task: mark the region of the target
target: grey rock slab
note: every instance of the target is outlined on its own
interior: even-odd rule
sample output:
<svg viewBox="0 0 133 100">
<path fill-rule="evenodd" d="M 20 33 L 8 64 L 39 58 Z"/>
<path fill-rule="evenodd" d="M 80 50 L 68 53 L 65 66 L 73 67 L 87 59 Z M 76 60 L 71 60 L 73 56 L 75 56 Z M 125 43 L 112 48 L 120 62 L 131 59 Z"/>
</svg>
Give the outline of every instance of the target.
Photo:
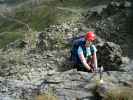
<svg viewBox="0 0 133 100">
<path fill-rule="evenodd" d="M 58 96 L 65 96 L 69 98 L 73 98 L 75 100 L 78 98 L 79 99 L 86 97 L 91 97 L 94 95 L 92 93 L 88 91 L 89 92 L 83 92 L 85 91 L 74 89 L 76 90 L 72 89 L 56 89 L 56 92 Z M 67 99 L 70 100 L 72 99 Z M 65 99 L 64 98 L 64 100 L 65 100 Z"/>
</svg>

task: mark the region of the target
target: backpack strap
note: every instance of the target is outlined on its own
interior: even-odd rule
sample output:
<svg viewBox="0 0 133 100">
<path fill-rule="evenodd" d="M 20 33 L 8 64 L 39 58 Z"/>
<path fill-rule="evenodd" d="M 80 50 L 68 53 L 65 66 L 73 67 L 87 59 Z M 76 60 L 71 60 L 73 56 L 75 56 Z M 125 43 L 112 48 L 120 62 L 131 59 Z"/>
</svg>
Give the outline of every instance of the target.
<svg viewBox="0 0 133 100">
<path fill-rule="evenodd" d="M 81 64 L 81 63 L 78 53 L 78 49 L 80 45 L 83 51 L 84 56 L 86 56 L 86 50 L 85 45 L 86 41 L 85 40 L 81 40 L 83 41 L 80 41 L 76 50 L 76 53 L 77 63 Z"/>
<path fill-rule="evenodd" d="M 90 48 L 91 53 L 93 54 L 95 51 L 93 46 L 95 45 L 91 45 Z"/>
</svg>

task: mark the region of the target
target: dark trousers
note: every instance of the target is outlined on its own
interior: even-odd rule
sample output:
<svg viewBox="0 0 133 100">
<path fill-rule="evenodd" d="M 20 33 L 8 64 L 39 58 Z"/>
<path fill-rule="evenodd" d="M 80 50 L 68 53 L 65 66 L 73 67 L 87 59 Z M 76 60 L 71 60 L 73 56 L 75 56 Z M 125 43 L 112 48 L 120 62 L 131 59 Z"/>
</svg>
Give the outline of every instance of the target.
<svg viewBox="0 0 133 100">
<path fill-rule="evenodd" d="M 77 71 L 90 72 L 92 72 L 86 68 L 81 64 L 75 64 L 74 67 L 75 69 L 76 67 Z"/>
<path fill-rule="evenodd" d="M 90 72 L 92 71 L 90 71 L 86 68 L 82 65 L 84 64 L 75 64 L 75 69 L 76 67 L 78 71 Z M 94 67 L 92 63 L 92 60 L 88 61 L 90 62 L 87 62 L 89 66 L 93 69 L 94 69 Z"/>
</svg>

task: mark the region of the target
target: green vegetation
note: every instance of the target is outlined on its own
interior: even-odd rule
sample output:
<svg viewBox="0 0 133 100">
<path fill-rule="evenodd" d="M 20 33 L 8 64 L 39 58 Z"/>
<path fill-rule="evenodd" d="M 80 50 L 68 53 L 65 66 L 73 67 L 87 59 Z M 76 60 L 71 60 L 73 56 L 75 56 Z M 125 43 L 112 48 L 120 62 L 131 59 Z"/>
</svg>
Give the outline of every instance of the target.
<svg viewBox="0 0 133 100">
<path fill-rule="evenodd" d="M 23 31 L 21 32 L 26 31 L 24 32 L 28 31 L 27 26 L 23 25 L 25 24 L 20 23 L 15 20 L 13 19 L 15 18 L 9 17 L 3 18 L 2 16 L 2 19 L 0 15 L 0 22 L 1 20 L 0 27 L 0 33 L 7 31 L 5 32 L 9 31 L 7 32 L 18 31 Z M 11 19 L 8 19 L 9 18 Z"/>
<path fill-rule="evenodd" d="M 3 0 L 3 2 L 1 1 L 3 3 L 11 4 L 24 2 L 26 0 Z"/>
<path fill-rule="evenodd" d="M 55 7 L 49 7 L 49 6 L 45 6 L 45 5 L 39 7 L 34 7 L 33 9 L 32 7 L 24 8 L 23 9 L 21 8 L 16 10 L 16 12 L 14 17 L 11 17 L 10 16 L 6 18 L 1 18 L 0 20 L 1 20 L 1 24 L 0 24 L 0 32 L 2 32 L 6 30 L 6 31 L 13 31 L 13 30 L 18 30 L 19 29 L 20 30 L 20 29 L 24 31 L 27 31 L 27 29 L 25 25 L 14 20 L 15 19 L 19 20 L 19 21 L 21 21 L 21 22 L 28 24 L 30 26 L 30 28 L 32 28 L 33 30 L 41 31 L 44 30 L 45 27 L 48 27 L 50 25 L 61 23 L 67 21 L 67 20 L 71 20 L 72 17 L 74 19 L 74 17 L 77 17 L 77 15 L 75 15 L 75 13 L 72 13 L 71 11 L 64 10 L 63 9 L 61 10 Z M 8 19 L 10 17 L 10 20 Z M 11 18 L 13 19 L 11 20 Z"/>
<path fill-rule="evenodd" d="M 58 98 L 55 94 L 54 88 L 50 87 L 49 86 L 48 90 L 45 91 L 45 93 L 38 95 L 35 97 L 35 100 L 58 100 Z"/>
<path fill-rule="evenodd" d="M 81 13 L 85 8 L 87 5 L 87 0 L 84 1 L 84 2 L 81 0 L 67 0 L 69 1 L 62 0 L 64 2 L 61 2 L 61 0 L 41 0 L 39 1 L 41 2 L 40 4 L 32 3 L 30 2 L 20 6 L 21 7 L 17 7 L 13 12 L 11 16 L 10 14 L 12 13 L 5 12 L 7 13 L 2 13 L 0 16 L 0 22 L 1 20 L 0 27 L 0 48 L 4 47 L 6 45 L 11 42 L 23 37 L 21 33 L 21 32 L 29 33 L 29 31 L 31 28 L 32 32 L 39 31 L 44 31 L 46 27 L 49 27 L 50 25 L 57 24 L 64 22 L 71 21 L 71 20 L 75 21 L 79 20 Z M 12 4 L 13 3 L 15 3 L 19 2 L 21 5 L 22 0 L 17 0 L 19 1 L 13 0 Z M 10 3 L 10 0 L 6 0 L 6 2 Z M 19 31 L 20 33 L 21 34 L 14 32 Z M 8 31 L 8 33 L 5 33 L 5 31 Z M 61 40 L 57 41 L 60 42 L 60 41 Z M 4 32 L 5 34 L 2 33 Z"/>
<path fill-rule="evenodd" d="M 18 32 L 4 32 L 0 34 L 0 48 L 3 48 L 4 47 L 11 42 L 12 42 L 18 39 L 23 39 L 24 37 L 24 33 Z"/>
<path fill-rule="evenodd" d="M 46 2 L 46 0 L 43 2 L 53 6 L 60 6 L 67 7 L 72 8 L 70 7 L 75 8 L 84 8 L 88 6 L 88 0 L 83 0 L 85 1 L 81 0 L 51 0 L 50 2 Z"/>
<path fill-rule="evenodd" d="M 81 14 L 80 10 L 85 8 L 87 5 L 87 0 L 84 1 L 84 2 L 81 0 L 69 0 L 67 1 L 63 0 L 63 2 L 62 2 L 59 0 L 50 0 L 52 1 L 45 0 L 43 1 L 41 0 L 40 6 L 35 3 L 29 3 L 22 6 L 16 9 L 14 16 L 11 17 L 9 13 L 9 16 L 7 13 L 6 15 L 8 18 L 4 18 L 0 17 L 1 24 L 0 25 L 0 32 L 7 31 L 11 31 L 19 29 L 26 30 L 24 24 L 18 23 L 15 21 L 14 20 L 15 19 L 22 21 L 24 23 L 29 24 L 30 27 L 34 30 L 39 30 L 37 31 L 44 30 L 45 27 L 47 27 L 52 24 L 56 24 L 69 20 L 73 20 L 78 17 L 79 17 L 80 12 Z M 13 20 L 9 20 L 9 17 L 13 19 Z M 74 11 L 70 9 L 74 9 L 76 11 Z M 18 0 L 20 1 L 22 0 Z"/>
<path fill-rule="evenodd" d="M 66 6 L 69 7 L 67 6 L 72 7 L 82 7 L 83 8 L 87 6 L 88 4 L 88 0 L 83 0 L 85 1 L 81 0 L 69 0 L 65 1 L 67 0 L 62 0 L 65 7 Z"/>
<path fill-rule="evenodd" d="M 108 92 L 106 96 L 103 100 L 132 100 L 133 98 L 133 89 L 131 88 L 124 87 L 123 89 L 123 87 L 121 88 L 114 89 Z"/>
<path fill-rule="evenodd" d="M 66 43 L 64 40 L 65 35 L 61 33 L 59 35 L 59 33 L 55 35 L 55 43 L 52 44 L 55 44 L 55 49 L 57 45 L 58 47 L 59 48 L 64 49 L 65 48 L 69 48 L 70 47 L 70 43 Z"/>
<path fill-rule="evenodd" d="M 56 96 L 51 96 L 48 94 L 43 94 L 38 96 L 37 96 L 35 100 L 58 100 Z"/>
</svg>

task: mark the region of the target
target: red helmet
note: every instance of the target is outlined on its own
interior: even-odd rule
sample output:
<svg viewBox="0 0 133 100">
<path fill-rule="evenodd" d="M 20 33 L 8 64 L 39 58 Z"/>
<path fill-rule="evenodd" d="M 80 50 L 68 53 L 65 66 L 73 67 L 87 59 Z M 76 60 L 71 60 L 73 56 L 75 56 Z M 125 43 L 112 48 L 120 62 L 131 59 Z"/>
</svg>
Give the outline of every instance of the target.
<svg viewBox="0 0 133 100">
<path fill-rule="evenodd" d="M 95 33 L 90 31 L 88 32 L 87 33 L 85 37 L 86 40 L 89 41 L 94 41 L 96 38 L 95 34 L 93 34 Z"/>
</svg>

